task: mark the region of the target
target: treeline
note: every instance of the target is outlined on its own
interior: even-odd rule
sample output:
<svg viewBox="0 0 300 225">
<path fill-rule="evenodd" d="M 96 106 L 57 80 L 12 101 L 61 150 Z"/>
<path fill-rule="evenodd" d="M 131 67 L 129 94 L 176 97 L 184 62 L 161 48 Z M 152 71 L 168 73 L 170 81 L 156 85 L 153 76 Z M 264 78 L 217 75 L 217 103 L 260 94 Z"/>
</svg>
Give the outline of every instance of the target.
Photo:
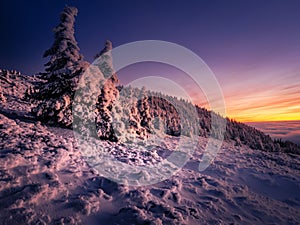
<svg viewBox="0 0 300 225">
<path fill-rule="evenodd" d="M 289 141 L 285 141 L 273 139 L 268 135 L 260 131 L 255 128 L 228 118 L 224 118 L 204 108 L 194 105 L 186 100 L 156 92 L 147 91 L 147 99 L 149 106 L 149 110 L 153 124 L 157 124 L 157 121 L 160 121 L 165 133 L 173 136 L 186 135 L 184 136 L 198 135 L 204 137 L 212 137 L 217 138 L 221 135 L 224 135 L 224 140 L 229 141 L 233 141 L 237 146 L 246 145 L 253 149 L 258 149 L 266 151 L 280 151 L 300 154 L 300 147 Z M 137 88 L 127 87 L 118 87 L 121 92 L 121 98 L 124 97 L 124 100 L 129 99 L 137 99 L 141 94 L 142 90 Z M 212 134 L 212 127 L 211 116 L 219 117 L 220 121 L 225 120 L 226 122 L 226 130 L 224 134 Z M 141 100 L 138 100 L 136 105 L 132 105 L 140 111 Z M 181 118 L 180 115 L 187 115 Z"/>
</svg>

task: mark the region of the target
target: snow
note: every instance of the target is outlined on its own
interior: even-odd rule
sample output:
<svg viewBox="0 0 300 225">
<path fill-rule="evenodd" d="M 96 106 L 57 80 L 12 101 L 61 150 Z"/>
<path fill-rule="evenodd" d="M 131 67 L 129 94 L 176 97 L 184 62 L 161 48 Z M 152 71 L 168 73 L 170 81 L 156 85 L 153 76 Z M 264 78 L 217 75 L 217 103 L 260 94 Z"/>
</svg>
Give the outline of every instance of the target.
<svg viewBox="0 0 300 225">
<path fill-rule="evenodd" d="M 86 156 L 78 143 L 72 130 L 48 126 L 34 120 L 30 113 L 33 104 L 21 100 L 27 87 L 35 80 L 21 76 L 9 78 L 10 84 L 1 79 L 1 87 L 7 102 L 1 102 L 0 123 L 0 224 L 189 224 L 300 224 L 300 155 L 280 152 L 269 152 L 251 149 L 245 145 L 237 146 L 233 141 L 224 142 L 217 156 L 209 167 L 203 171 L 199 172 L 199 164 L 208 140 L 199 136 L 197 147 L 183 168 L 175 171 L 173 175 L 157 183 L 139 186 L 121 184 L 104 177 L 85 160 Z M 96 140 L 97 144 L 105 147 L 106 151 L 101 157 L 112 157 L 125 168 L 130 166 L 139 167 L 152 166 L 160 171 L 159 163 L 167 159 L 174 150 L 178 137 L 168 136 L 161 145 L 156 147 L 149 153 L 106 141 Z M 132 180 L 141 178 L 148 179 L 146 174 L 137 174 Z M 18 86 L 18 91 L 14 90 L 13 86 Z"/>
</svg>

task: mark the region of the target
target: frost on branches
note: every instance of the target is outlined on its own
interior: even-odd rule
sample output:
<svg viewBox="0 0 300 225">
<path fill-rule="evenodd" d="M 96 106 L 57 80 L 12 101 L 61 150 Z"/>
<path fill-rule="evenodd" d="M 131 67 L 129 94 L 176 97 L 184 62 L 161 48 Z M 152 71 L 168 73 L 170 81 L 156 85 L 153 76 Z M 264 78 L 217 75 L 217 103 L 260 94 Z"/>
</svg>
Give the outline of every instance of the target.
<svg viewBox="0 0 300 225">
<path fill-rule="evenodd" d="M 104 79 L 101 89 L 101 92 L 98 98 L 98 101 L 96 105 L 95 115 L 96 115 L 95 121 L 96 125 L 96 131 L 99 138 L 106 140 L 114 141 L 118 141 L 117 137 L 113 128 L 113 118 L 112 113 L 116 99 L 119 97 L 119 91 L 117 88 L 119 81 L 117 76 L 113 69 L 112 58 L 111 53 L 112 47 L 112 43 L 107 40 L 104 49 L 100 53 L 95 56 L 97 61 L 97 65 L 99 69 L 103 75 Z"/>
<path fill-rule="evenodd" d="M 42 121 L 51 124 L 59 125 L 65 127 L 70 127 L 72 124 L 72 101 L 75 90 L 80 77 L 87 67 L 88 63 L 84 61 L 82 56 L 79 52 L 79 48 L 74 36 L 74 29 L 75 17 L 78 11 L 75 7 L 66 6 L 61 14 L 60 19 L 60 23 L 53 30 L 55 38 L 53 45 L 44 53 L 44 57 L 50 57 L 50 61 L 45 64 L 45 72 L 41 74 L 41 78 L 45 80 L 32 94 L 35 100 L 40 100 L 39 104 L 33 109 L 33 113 Z"/>
</svg>

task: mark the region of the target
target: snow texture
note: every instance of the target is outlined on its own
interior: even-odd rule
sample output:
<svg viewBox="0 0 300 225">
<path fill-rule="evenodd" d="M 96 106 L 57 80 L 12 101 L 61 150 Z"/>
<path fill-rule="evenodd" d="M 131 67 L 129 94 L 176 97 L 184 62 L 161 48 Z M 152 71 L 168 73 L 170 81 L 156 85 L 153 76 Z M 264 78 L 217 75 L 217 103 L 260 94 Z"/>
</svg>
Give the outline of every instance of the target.
<svg viewBox="0 0 300 225">
<path fill-rule="evenodd" d="M 86 164 L 82 152 L 77 143 L 72 130 L 44 125 L 36 120 L 30 111 L 36 104 L 22 100 L 28 87 L 41 81 L 37 78 L 11 74 L 0 78 L 3 95 L 7 97 L 7 102 L 1 102 L 0 118 L 0 218 L 1 224 L 148 224 L 299 224 L 300 218 L 300 189 L 299 185 L 300 177 L 300 156 L 292 153 L 265 151 L 251 148 L 242 142 L 238 146 L 236 141 L 230 139 L 224 143 L 217 157 L 206 171 L 199 173 L 198 164 L 207 142 L 207 138 L 199 136 L 199 146 L 184 168 L 169 178 L 156 184 L 142 187 L 134 187 L 121 185 L 99 175 L 95 169 Z M 122 144 L 99 140 L 98 145 L 104 146 L 110 154 L 125 165 L 138 165 L 157 164 L 171 153 L 178 137 L 168 136 L 161 145 L 149 152 L 136 151 L 132 149 L 128 149 Z M 233 131 L 245 125 L 232 123 Z M 257 134 L 251 129 L 254 140 Z M 248 126 L 243 132 L 248 131 Z"/>
</svg>

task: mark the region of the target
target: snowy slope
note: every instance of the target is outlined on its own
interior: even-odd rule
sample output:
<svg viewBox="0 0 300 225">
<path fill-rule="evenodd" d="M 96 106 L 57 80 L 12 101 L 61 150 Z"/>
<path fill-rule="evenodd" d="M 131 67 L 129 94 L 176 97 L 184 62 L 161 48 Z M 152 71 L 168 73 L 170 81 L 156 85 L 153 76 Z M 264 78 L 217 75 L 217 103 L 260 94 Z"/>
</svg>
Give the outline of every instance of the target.
<svg viewBox="0 0 300 225">
<path fill-rule="evenodd" d="M 0 224 L 299 224 L 300 218 L 300 158 L 297 154 L 277 152 L 268 152 L 251 149 L 245 145 L 237 146 L 235 142 L 225 142 L 213 163 L 203 172 L 198 171 L 199 160 L 207 142 L 206 138 L 199 137 L 199 146 L 184 168 L 170 178 L 154 185 L 139 187 L 131 187 L 118 184 L 100 176 L 97 171 L 89 166 L 83 159 L 72 130 L 46 126 L 34 120 L 30 113 L 31 108 L 35 106 L 21 99 L 26 89 L 34 80 L 27 81 L 23 76 L 16 78 L 9 77 L 10 84 L 0 79 L 6 102 L 1 102 L 0 123 Z M 155 164 L 164 158 L 164 152 L 172 152 L 172 143 L 177 141 L 175 137 L 170 137 L 164 148 L 157 148 L 156 154 L 148 155 L 135 153 L 135 162 L 131 160 L 134 150 L 125 148 L 112 143 L 98 140 L 98 144 L 104 146 L 119 160 L 127 164 L 134 163 L 142 164 L 150 161 Z"/>
</svg>

